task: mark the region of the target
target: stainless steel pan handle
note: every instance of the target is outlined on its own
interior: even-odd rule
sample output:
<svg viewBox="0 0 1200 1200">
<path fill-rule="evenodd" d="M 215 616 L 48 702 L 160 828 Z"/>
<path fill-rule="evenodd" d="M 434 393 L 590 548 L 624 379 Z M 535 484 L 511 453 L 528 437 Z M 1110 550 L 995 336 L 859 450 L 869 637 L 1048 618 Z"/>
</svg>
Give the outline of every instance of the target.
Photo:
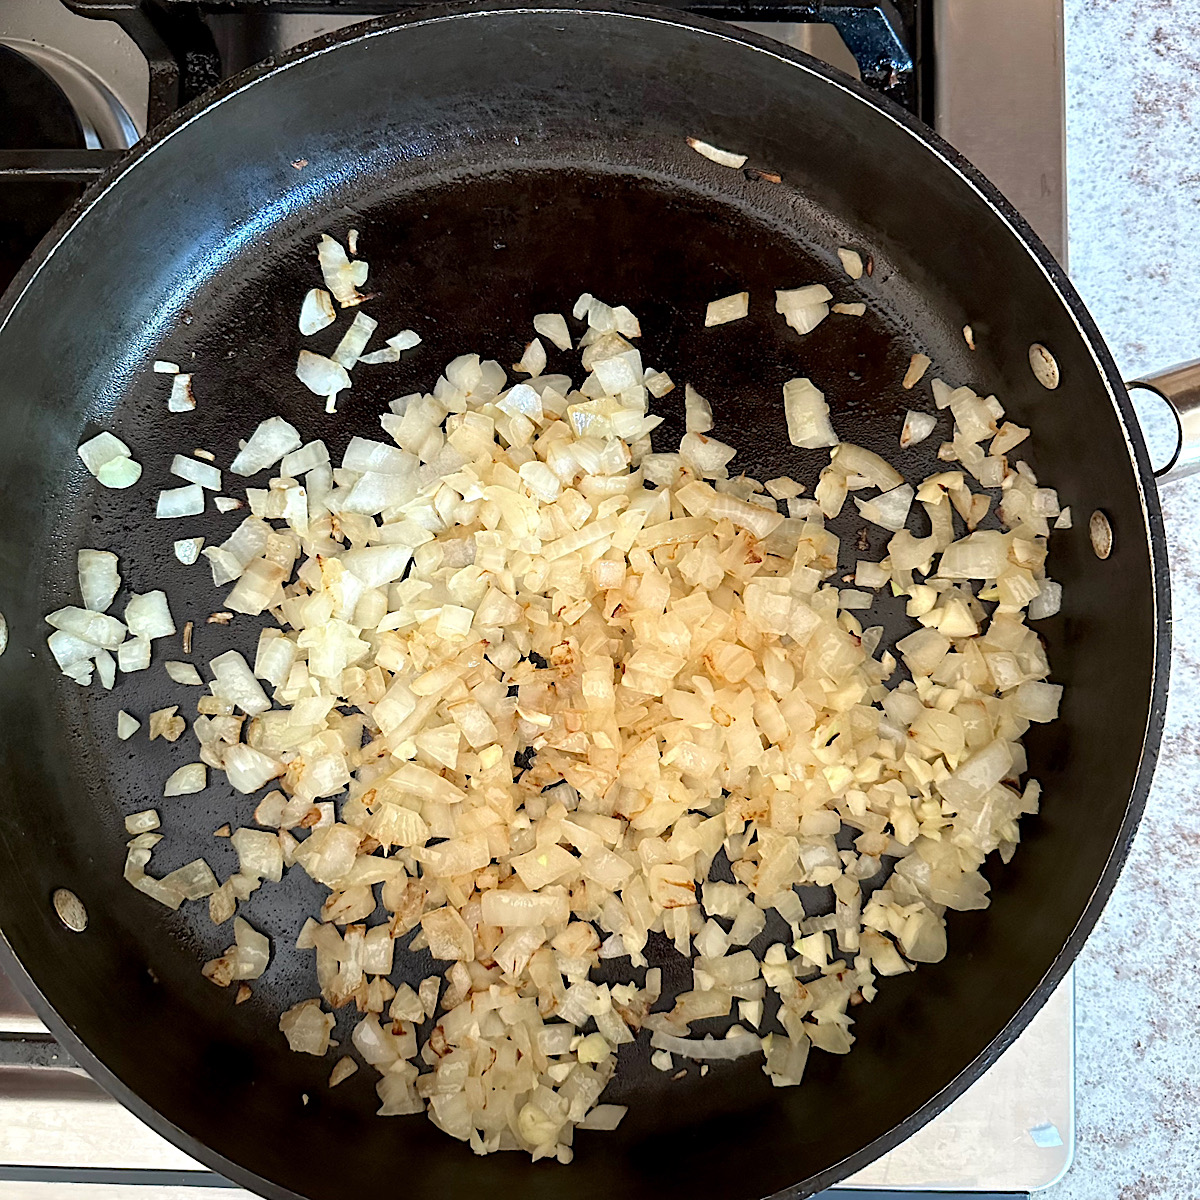
<svg viewBox="0 0 1200 1200">
<path fill-rule="evenodd" d="M 1175 452 L 1167 463 L 1154 471 L 1159 484 L 1170 482 L 1200 472 L 1200 358 L 1127 383 L 1127 390 L 1146 389 L 1154 393 L 1167 403 L 1175 418 L 1178 429 L 1178 438 Z"/>
</svg>

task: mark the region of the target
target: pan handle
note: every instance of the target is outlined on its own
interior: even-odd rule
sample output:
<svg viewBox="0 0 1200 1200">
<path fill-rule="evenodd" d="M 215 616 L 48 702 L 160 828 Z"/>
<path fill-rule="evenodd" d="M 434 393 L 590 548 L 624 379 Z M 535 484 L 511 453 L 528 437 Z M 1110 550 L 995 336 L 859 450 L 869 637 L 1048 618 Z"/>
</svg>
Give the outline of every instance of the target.
<svg viewBox="0 0 1200 1200">
<path fill-rule="evenodd" d="M 1159 484 L 1171 482 L 1200 472 L 1200 358 L 1144 377 L 1127 383 L 1126 390 L 1143 389 L 1151 391 L 1165 401 L 1174 415 L 1177 427 L 1177 442 L 1175 450 L 1168 462 L 1154 471 Z"/>
</svg>

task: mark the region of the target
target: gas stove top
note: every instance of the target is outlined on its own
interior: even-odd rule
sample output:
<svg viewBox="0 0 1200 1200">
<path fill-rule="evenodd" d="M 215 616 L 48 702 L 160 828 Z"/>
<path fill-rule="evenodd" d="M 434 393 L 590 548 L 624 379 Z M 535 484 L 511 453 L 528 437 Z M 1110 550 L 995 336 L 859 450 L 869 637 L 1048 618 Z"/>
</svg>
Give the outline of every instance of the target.
<svg viewBox="0 0 1200 1200">
<path fill-rule="evenodd" d="M 417 6 L 384 0 L 5 0 L 0 5 L 0 289 L 5 287 L 39 239 L 92 181 L 154 123 L 219 79 L 283 49 L 377 13 Z M 814 54 L 889 95 L 935 127 L 999 186 L 1060 260 L 1067 258 L 1062 0 L 683 0 L 676 6 L 735 22 Z M 0 975 L 0 1200 L 100 1200 L 137 1184 L 155 1184 L 155 1200 L 197 1196 L 246 1196 L 165 1141 L 103 1092 L 60 1048 L 7 979 Z M 982 1197 L 1021 1196 L 1051 1185 L 1069 1167 L 1074 1148 L 1073 985 L 1071 975 L 990 1071 L 925 1128 L 828 1195 L 849 1200 L 888 1194 Z"/>
</svg>

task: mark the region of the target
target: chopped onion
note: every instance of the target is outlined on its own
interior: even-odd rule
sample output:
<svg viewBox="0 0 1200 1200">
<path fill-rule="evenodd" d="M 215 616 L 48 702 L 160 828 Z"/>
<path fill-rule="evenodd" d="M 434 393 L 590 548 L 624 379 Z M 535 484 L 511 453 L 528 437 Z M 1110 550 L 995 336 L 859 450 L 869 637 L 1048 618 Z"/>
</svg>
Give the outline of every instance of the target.
<svg viewBox="0 0 1200 1200">
<path fill-rule="evenodd" d="M 179 768 L 168 777 L 163 792 L 164 797 L 170 797 L 195 794 L 204 790 L 207 785 L 207 767 L 202 763 L 191 763 Z"/>
<path fill-rule="evenodd" d="M 837 252 L 840 261 L 845 272 L 851 279 L 856 280 L 860 279 L 864 272 L 864 265 L 861 255 L 856 251 L 846 248 L 839 248 Z"/>
<path fill-rule="evenodd" d="M 350 326 L 340 341 L 332 356 L 332 361 L 348 371 L 357 363 L 379 322 L 360 311 L 355 316 Z M 302 381 L 313 390 L 318 390 L 301 374 L 298 366 L 298 374 Z M 309 354 L 309 359 L 317 359 L 319 356 Z M 329 391 L 319 391 L 316 393 L 328 395 Z M 302 352 L 300 357 L 303 361 L 306 352 Z M 347 383 L 340 386 L 349 386 L 347 376 Z"/>
<path fill-rule="evenodd" d="M 131 596 L 125 610 L 125 620 L 130 633 L 135 637 L 150 639 L 173 635 L 176 631 L 166 595 L 161 589 Z"/>
<path fill-rule="evenodd" d="M 141 722 L 122 709 L 118 712 L 117 723 L 117 737 L 123 741 L 128 740 L 141 726 Z M 141 830 L 128 830 L 132 832 L 141 832 Z"/>
<path fill-rule="evenodd" d="M 788 325 L 800 334 L 810 333 L 830 312 L 828 301 L 832 301 L 832 294 L 824 285 L 816 284 L 790 290 L 776 290 L 776 311 L 783 315 Z"/>
<path fill-rule="evenodd" d="M 720 165 L 735 169 L 742 168 L 747 160 L 747 156 L 720 149 L 702 140 L 692 137 L 687 137 L 687 144 L 699 154 Z"/>
<path fill-rule="evenodd" d="M 174 413 L 194 410 L 197 405 L 192 387 L 192 375 L 185 373 L 173 375 L 171 389 L 168 400 L 168 411 Z"/>
<path fill-rule="evenodd" d="M 182 684 L 202 687 L 203 681 L 195 666 L 189 663 L 174 661 L 169 661 L 164 664 L 168 675 L 175 682 Z"/>
<path fill-rule="evenodd" d="M 571 336 L 565 318 L 559 313 L 537 314 L 533 319 L 533 326 L 536 333 L 546 338 L 558 349 L 564 351 L 570 350 L 572 346 Z"/>
<path fill-rule="evenodd" d="M 572 312 L 585 322 L 580 376 L 548 375 L 541 340 L 521 359 L 528 381 L 512 386 L 501 364 L 467 353 L 450 362 L 431 390 L 395 399 L 381 417 L 384 440 L 352 437 L 338 465 L 278 416 L 261 424 L 234 461 L 239 476 L 278 465 L 277 477 L 248 493 L 251 515 L 206 555 L 216 585 L 234 585 L 210 625 L 267 612 L 251 667 L 238 651 L 218 654 L 194 724 L 199 760 L 172 775 L 167 792 L 204 788 L 210 767 L 248 801 L 256 828 L 223 827 L 240 865 L 221 885 L 201 858 L 159 880 L 147 875 L 157 814 L 130 817 L 125 878 L 168 908 L 205 898 L 214 923 L 236 919 L 238 904 L 298 868 L 322 890 L 296 947 L 314 953 L 318 995 L 290 1009 L 279 1022 L 293 1050 L 324 1055 L 338 1009 L 354 1009 L 352 1044 L 380 1076 L 381 1115 L 427 1112 L 437 1125 L 481 1153 L 508 1148 L 569 1161 L 574 1128 L 614 1129 L 624 1110 L 599 1103 L 625 1046 L 649 1028 L 656 1068 L 763 1053 L 773 1087 L 799 1084 L 811 1048 L 845 1054 L 853 1043 L 852 1005 L 873 1000 L 878 981 L 946 954 L 946 910 L 987 907 L 986 858 L 1014 852 L 1020 816 L 1039 807 L 1018 732 L 1057 715 L 1062 697 L 1031 621 L 1059 610 L 1062 589 L 1046 576 L 1046 544 L 1060 499 L 1008 452 L 1027 436 L 994 398 L 932 380 L 934 400 L 955 424 L 941 457 L 955 466 L 910 484 L 877 452 L 837 440 L 823 394 L 807 379 L 789 380 L 783 396 L 792 444 L 832 450 L 809 501 L 796 479 L 729 477 L 736 448 L 712 436 L 713 408 L 688 387 L 679 452 L 653 449 L 648 404 L 673 386 L 628 341 L 642 333 L 634 313 L 584 293 Z M 58 609 L 47 644 L 61 671 L 83 684 L 149 661 L 150 639 L 175 629 L 162 592 L 132 597 L 123 623 L 91 609 Z M 240 921 L 228 950 L 203 966 L 209 980 L 228 986 L 259 976 L 271 960 L 267 938 Z M 825 525 L 849 499 L 892 535 L 885 555 L 864 558 Z M 884 586 L 903 603 L 914 630 L 892 645 L 861 619 Z M 792 328 L 812 329 L 833 298 L 821 284 L 776 295 Z M 367 269 L 335 245 L 322 256 L 347 303 L 359 303 Z M 646 963 L 653 933 L 675 947 L 673 1006 L 655 1013 L 663 974 Z M 432 955 L 439 969 L 416 988 L 388 981 L 397 952 Z M 187 727 L 176 706 L 149 714 L 149 737 L 177 740 Z M 112 582 L 108 564 L 80 565 L 85 601 L 100 603 Z M 537 338 L 571 347 L 565 319 L 541 313 Z M 801 888 L 830 889 L 832 911 L 806 912 Z M 195 687 L 201 676 L 190 663 L 167 663 L 172 678 Z M 919 538 L 904 527 L 915 498 L 930 529 Z M 771 911 L 789 932 L 758 953 Z M 724 1020 L 725 1036 L 688 1032 L 699 1020 Z M 993 506 L 987 487 L 1001 488 L 993 530 L 976 528 Z M 735 883 L 711 880 L 717 855 Z M 646 972 L 641 985 L 619 970 L 623 961 Z"/>
<path fill-rule="evenodd" d="M 311 336 L 334 322 L 337 317 L 330 294 L 327 290 L 314 288 L 307 292 L 302 303 L 299 319 L 299 331 L 306 336 Z"/>
<path fill-rule="evenodd" d="M 709 303 L 706 310 L 705 327 L 711 327 L 741 319 L 747 316 L 749 303 L 749 291 L 743 291 Z"/>
<path fill-rule="evenodd" d="M 281 417 L 275 416 L 261 422 L 249 440 L 234 459 L 229 469 L 236 475 L 249 476 L 275 464 L 285 455 L 300 448 L 302 441 L 294 427 Z"/>
<path fill-rule="evenodd" d="M 756 1034 L 744 1033 L 718 1040 L 709 1035 L 699 1040 L 677 1037 L 656 1030 L 651 1037 L 651 1043 L 656 1049 L 678 1054 L 682 1057 L 698 1060 L 731 1060 L 762 1052 L 762 1041 Z"/>
<path fill-rule="evenodd" d="M 173 458 L 170 469 L 172 474 L 211 490 L 219 491 L 222 485 L 222 478 L 220 470 L 208 464 L 176 454 Z"/>
<path fill-rule="evenodd" d="M 361 355 L 357 361 L 361 363 L 374 364 L 379 364 L 399 361 L 403 351 L 413 348 L 421 343 L 420 335 L 411 330 L 405 330 L 400 333 L 386 340 L 386 348 L 367 354 Z"/>
<path fill-rule="evenodd" d="M 831 423 L 829 409 L 821 392 L 807 378 L 796 378 L 784 384 L 783 393 L 789 440 L 792 445 L 810 449 L 836 445 L 838 440 Z"/>
<path fill-rule="evenodd" d="M 922 353 L 916 353 L 911 356 L 910 364 L 902 381 L 902 386 L 906 389 L 911 389 L 920 381 L 931 364 L 932 360 L 926 355 Z"/>
<path fill-rule="evenodd" d="M 330 1073 L 329 1082 L 329 1087 L 333 1088 L 353 1075 L 358 1069 L 357 1063 L 347 1055 L 339 1059 Z"/>
<path fill-rule="evenodd" d="M 169 361 L 161 360 L 155 360 L 152 365 L 152 369 L 155 373 L 176 374 L 180 371 L 178 364 Z"/>
<path fill-rule="evenodd" d="M 918 444 L 927 438 L 935 430 L 937 419 L 932 415 L 908 410 L 900 437 L 900 447 L 904 448 Z"/>
<path fill-rule="evenodd" d="M 127 673 L 145 669 L 149 667 L 151 659 L 151 642 L 149 638 L 141 637 L 134 637 L 125 641 L 117 648 L 118 662 L 119 669 L 123 672 Z"/>
<path fill-rule="evenodd" d="M 182 539 L 174 541 L 174 553 L 179 562 L 185 565 L 193 565 L 198 559 L 205 540 L 202 536 L 192 538 Z"/>
<path fill-rule="evenodd" d="M 104 486 L 116 489 L 123 489 L 133 485 L 141 477 L 142 466 L 131 458 L 128 446 L 107 431 L 80 445 L 77 452 L 87 468 Z"/>
<path fill-rule="evenodd" d="M 179 488 L 163 490 L 159 493 L 155 515 L 159 519 L 166 519 L 197 515 L 203 512 L 205 503 L 203 488 L 198 484 L 190 484 Z"/>
<path fill-rule="evenodd" d="M 365 283 L 367 263 L 359 261 L 349 261 L 343 246 L 327 234 L 322 236 L 318 248 L 318 259 L 326 286 L 342 307 L 349 307 L 361 303 L 367 298 L 358 292 L 357 288 Z"/>
<path fill-rule="evenodd" d="M 111 552 L 88 549 L 83 549 L 77 553 L 77 565 L 80 589 L 85 608 L 97 612 L 105 612 L 113 601 L 120 586 L 117 556 Z"/>
<path fill-rule="evenodd" d="M 866 304 L 863 302 L 851 302 L 849 303 L 835 303 L 831 305 L 831 311 L 836 314 L 847 315 L 858 317 L 864 316 L 866 312 Z"/>
<path fill-rule="evenodd" d="M 68 607 L 51 612 L 45 619 L 52 626 L 91 646 L 93 651 L 97 648 L 116 649 L 125 638 L 126 627 L 114 617 L 82 608 Z"/>
<path fill-rule="evenodd" d="M 903 484 L 868 501 L 855 499 L 855 503 L 864 518 L 886 529 L 897 531 L 904 527 L 914 496 L 914 489 L 909 485 Z"/>
<path fill-rule="evenodd" d="M 313 393 L 327 398 L 329 403 L 336 403 L 336 397 L 339 392 L 352 386 L 349 375 L 341 363 L 306 350 L 300 350 L 296 370 L 296 377 Z M 248 473 L 237 469 L 236 464 L 231 468 L 238 474 Z"/>
</svg>

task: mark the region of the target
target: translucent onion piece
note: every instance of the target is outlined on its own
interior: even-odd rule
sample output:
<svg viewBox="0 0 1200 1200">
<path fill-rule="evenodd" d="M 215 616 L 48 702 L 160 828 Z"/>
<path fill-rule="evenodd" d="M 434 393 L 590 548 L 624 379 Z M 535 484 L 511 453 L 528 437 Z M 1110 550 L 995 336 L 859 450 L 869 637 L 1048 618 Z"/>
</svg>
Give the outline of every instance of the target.
<svg viewBox="0 0 1200 1200">
<path fill-rule="evenodd" d="M 748 315 L 749 299 L 749 291 L 743 291 L 709 303 L 706 310 L 705 327 L 712 327 L 741 319 Z"/>
<path fill-rule="evenodd" d="M 836 445 L 838 440 L 831 423 L 829 409 L 822 393 L 806 378 L 796 378 L 785 384 L 783 390 L 789 441 L 796 446 L 809 449 Z"/>
<path fill-rule="evenodd" d="M 860 279 L 864 272 L 864 265 L 861 255 L 856 251 L 846 248 L 839 248 L 837 252 L 840 261 L 845 272 L 851 279 L 856 280 Z"/>
<path fill-rule="evenodd" d="M 329 291 L 313 288 L 304 296 L 299 317 L 299 331 L 306 336 L 311 336 L 334 322 L 337 317 Z"/>
<path fill-rule="evenodd" d="M 163 792 L 164 797 L 170 797 L 195 794 L 204 790 L 207 785 L 207 767 L 202 763 L 191 763 L 179 768 L 168 777 Z"/>
<path fill-rule="evenodd" d="M 702 140 L 692 137 L 687 137 L 687 144 L 699 154 L 720 165 L 735 169 L 743 168 L 748 156 L 720 149 Z"/>
<path fill-rule="evenodd" d="M 85 549 L 77 553 L 77 564 L 80 590 L 86 609 L 105 613 L 115 597 L 121 583 L 117 556 L 111 552 Z"/>
<path fill-rule="evenodd" d="M 168 399 L 168 411 L 174 413 L 190 411 L 195 410 L 196 402 L 192 386 L 192 375 L 185 373 L 173 375 L 171 389 Z"/>
<path fill-rule="evenodd" d="M 160 519 L 166 519 L 197 515 L 203 512 L 205 503 L 203 488 L 198 484 L 190 484 L 182 487 L 161 491 L 158 496 L 155 516 Z"/>
</svg>

